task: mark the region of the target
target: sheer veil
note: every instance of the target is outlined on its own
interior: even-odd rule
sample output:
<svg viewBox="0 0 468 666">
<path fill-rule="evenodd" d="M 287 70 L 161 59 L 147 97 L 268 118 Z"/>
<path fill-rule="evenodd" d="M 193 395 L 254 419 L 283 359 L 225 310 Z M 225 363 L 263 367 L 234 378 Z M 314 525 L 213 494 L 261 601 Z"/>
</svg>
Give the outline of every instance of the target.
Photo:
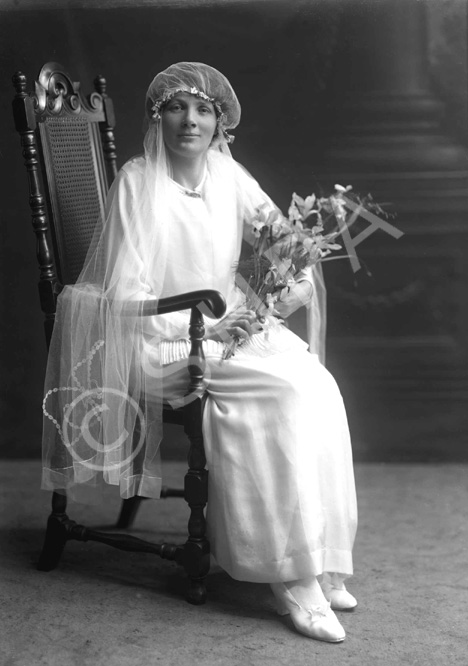
<svg viewBox="0 0 468 666">
<path fill-rule="evenodd" d="M 155 398 L 154 384 L 162 381 L 165 369 L 156 354 L 147 355 L 148 340 L 156 350 L 160 341 L 186 336 L 187 313 L 160 316 L 142 317 L 142 302 L 171 295 L 166 279 L 172 218 L 171 200 L 174 185 L 160 120 L 164 105 L 177 92 L 188 92 L 214 102 L 217 114 L 217 131 L 207 155 L 209 182 L 203 194 L 214 219 L 242 225 L 263 201 L 274 205 L 252 177 L 232 159 L 228 144 L 232 137 L 227 133 L 236 127 L 240 119 L 240 105 L 228 80 L 217 70 L 201 63 L 178 63 L 157 75 L 149 87 L 146 99 L 147 130 L 144 141 L 144 154 L 123 166 L 110 190 L 104 219 L 98 222 L 85 265 L 76 284 L 65 286 L 59 297 L 45 381 L 43 448 L 43 488 L 66 492 L 77 500 L 91 501 L 94 489 L 104 483 L 118 486 L 123 499 L 136 495 L 158 498 L 161 485 L 159 449 L 162 437 L 162 398 Z M 309 343 L 313 352 L 322 351 L 324 344 L 324 287 L 319 271 L 315 271 L 315 287 L 309 308 Z M 231 289 L 228 285 L 217 286 L 217 276 L 207 274 L 203 280 L 209 288 Z"/>
</svg>

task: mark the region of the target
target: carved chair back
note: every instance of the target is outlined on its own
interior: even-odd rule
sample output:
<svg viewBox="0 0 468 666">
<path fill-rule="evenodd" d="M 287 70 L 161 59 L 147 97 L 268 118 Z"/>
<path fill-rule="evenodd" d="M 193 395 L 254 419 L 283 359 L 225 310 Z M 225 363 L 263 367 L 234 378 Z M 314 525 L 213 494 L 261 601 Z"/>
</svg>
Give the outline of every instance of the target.
<svg viewBox="0 0 468 666">
<path fill-rule="evenodd" d="M 41 306 L 45 316 L 46 339 L 49 344 L 53 326 L 57 296 L 63 284 L 75 283 L 84 263 L 96 226 L 101 220 L 108 188 L 117 172 L 114 134 L 115 120 L 112 100 L 106 95 L 106 80 L 100 75 L 94 81 L 95 90 L 85 98 L 81 93 L 80 84 L 73 81 L 61 65 L 50 61 L 41 68 L 34 91 L 28 92 L 26 75 L 18 71 L 12 78 L 16 93 L 12 104 L 16 129 L 20 135 L 29 184 L 29 198 L 33 228 L 37 238 L 37 256 L 40 270 L 39 287 Z"/>
</svg>

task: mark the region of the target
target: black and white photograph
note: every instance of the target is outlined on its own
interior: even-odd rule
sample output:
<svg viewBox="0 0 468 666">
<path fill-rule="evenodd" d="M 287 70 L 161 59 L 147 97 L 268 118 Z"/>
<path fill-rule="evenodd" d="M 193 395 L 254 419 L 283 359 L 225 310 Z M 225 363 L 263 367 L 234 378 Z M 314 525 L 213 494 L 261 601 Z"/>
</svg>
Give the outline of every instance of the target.
<svg viewBox="0 0 468 666">
<path fill-rule="evenodd" d="M 0 521 L 0 666 L 458 666 L 468 662 L 468 18 L 468 0 L 0 0 L 0 175 L 1 332 Z"/>
</svg>

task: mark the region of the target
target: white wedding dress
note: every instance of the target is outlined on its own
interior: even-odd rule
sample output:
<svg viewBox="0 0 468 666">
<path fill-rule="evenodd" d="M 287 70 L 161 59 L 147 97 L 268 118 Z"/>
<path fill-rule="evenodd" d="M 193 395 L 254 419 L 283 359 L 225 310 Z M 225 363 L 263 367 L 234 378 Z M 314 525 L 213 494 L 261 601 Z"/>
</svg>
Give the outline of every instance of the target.
<svg viewBox="0 0 468 666">
<path fill-rule="evenodd" d="M 207 398 L 203 425 L 209 477 L 208 528 L 214 557 L 221 567 L 236 579 L 257 582 L 274 582 L 299 579 L 334 571 L 348 577 L 352 573 L 352 550 L 357 524 L 356 500 L 350 440 L 344 404 L 335 381 L 315 355 L 308 352 L 308 344 L 274 319 L 266 329 L 240 346 L 232 358 L 223 361 L 224 343 L 209 340 L 205 341 Z M 239 255 L 244 230 L 242 217 L 227 216 L 222 222 L 213 214 L 205 194 L 210 189 L 210 176 L 208 172 L 196 191 L 188 191 L 172 182 L 170 233 L 168 237 L 167 266 L 163 296 L 209 288 L 219 289 L 226 297 L 229 312 L 238 306 L 242 297 L 234 282 L 234 267 Z M 167 370 L 163 388 L 165 399 L 175 400 L 185 393 L 188 375 L 183 363 L 189 352 L 187 337 L 188 312 L 146 318 L 142 331 L 146 355 L 158 357 Z M 143 160 L 137 158 L 125 165 L 123 179 L 139 178 Z M 117 183 L 113 192 L 114 205 L 110 212 L 116 216 L 125 204 Z M 151 295 L 153 285 L 149 282 L 141 285 L 141 294 Z M 161 391 L 155 382 L 155 395 Z M 209 333 L 211 320 L 206 320 Z M 259 188 L 259 196 L 266 198 Z"/>
</svg>

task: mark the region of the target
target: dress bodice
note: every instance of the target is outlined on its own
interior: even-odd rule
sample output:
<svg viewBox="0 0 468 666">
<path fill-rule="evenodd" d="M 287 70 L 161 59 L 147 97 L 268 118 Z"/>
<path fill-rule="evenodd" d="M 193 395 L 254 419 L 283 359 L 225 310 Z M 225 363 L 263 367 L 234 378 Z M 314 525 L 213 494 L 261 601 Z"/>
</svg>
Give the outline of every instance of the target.
<svg viewBox="0 0 468 666">
<path fill-rule="evenodd" d="M 218 289 L 226 299 L 229 311 L 238 300 L 234 281 L 236 264 L 239 256 L 242 237 L 242 220 L 232 215 L 227 215 L 221 219 L 211 208 L 209 199 L 204 196 L 204 192 L 211 186 L 209 174 L 199 191 L 189 191 L 173 182 L 171 196 L 171 218 L 168 236 L 168 246 L 166 270 L 162 296 L 169 296 L 199 289 Z"/>
</svg>

